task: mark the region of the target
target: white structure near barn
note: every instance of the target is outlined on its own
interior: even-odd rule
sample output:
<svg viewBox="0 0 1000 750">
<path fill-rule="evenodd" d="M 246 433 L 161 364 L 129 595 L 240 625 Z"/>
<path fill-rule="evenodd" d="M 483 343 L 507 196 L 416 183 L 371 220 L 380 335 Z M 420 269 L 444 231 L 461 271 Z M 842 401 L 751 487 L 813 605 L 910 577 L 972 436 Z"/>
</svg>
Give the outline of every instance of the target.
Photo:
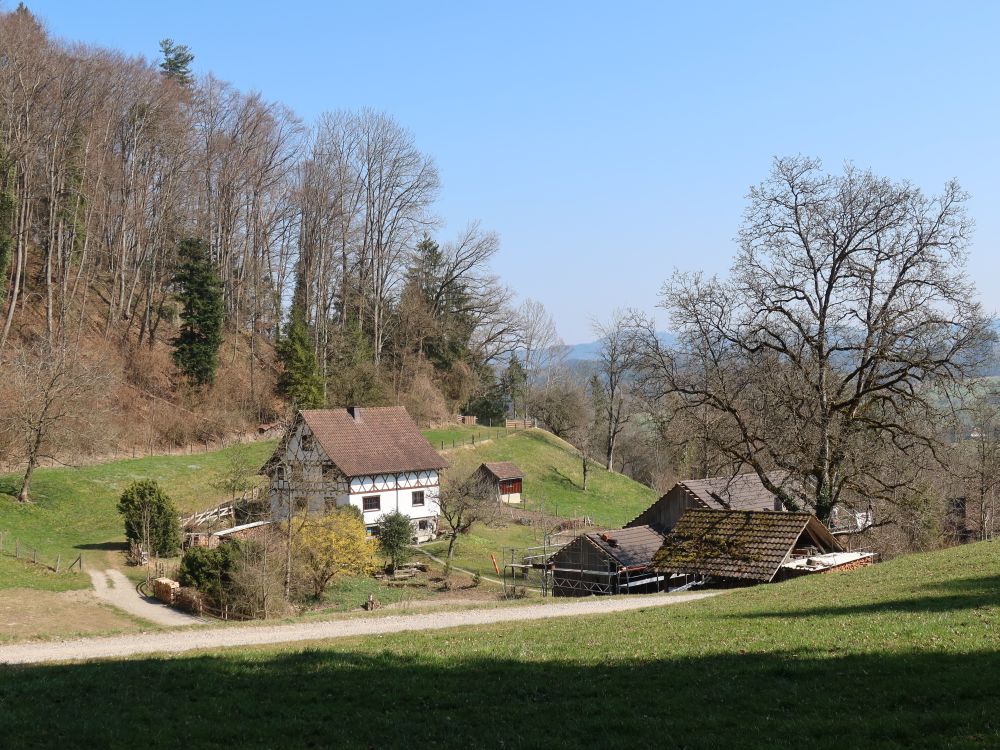
<svg viewBox="0 0 1000 750">
<path fill-rule="evenodd" d="M 395 510 L 409 517 L 414 527 L 414 536 L 419 542 L 433 538 L 437 527 L 440 472 L 449 464 L 426 440 L 403 407 L 350 407 L 345 409 L 307 410 L 299 412 L 261 472 L 269 477 L 269 497 L 272 517 L 278 520 L 296 512 L 323 513 L 335 507 L 350 505 L 359 509 L 370 534 L 377 535 L 379 517 Z"/>
</svg>

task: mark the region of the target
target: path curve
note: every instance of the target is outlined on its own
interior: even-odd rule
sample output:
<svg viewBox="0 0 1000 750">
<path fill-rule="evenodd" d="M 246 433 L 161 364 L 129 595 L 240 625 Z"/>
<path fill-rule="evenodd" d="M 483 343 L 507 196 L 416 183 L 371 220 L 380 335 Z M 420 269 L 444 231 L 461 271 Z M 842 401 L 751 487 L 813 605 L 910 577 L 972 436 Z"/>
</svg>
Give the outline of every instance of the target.
<svg viewBox="0 0 1000 750">
<path fill-rule="evenodd" d="M 0 646 L 0 664 L 21 664 L 104 658 L 121 658 L 142 654 L 177 653 L 195 650 L 262 645 L 414 631 L 427 631 L 454 627 L 612 613 L 678 604 L 717 595 L 719 590 L 694 593 L 650 595 L 611 599 L 596 597 L 560 603 L 501 608 L 477 609 L 400 616 L 360 617 L 343 620 L 268 626 L 236 626 L 82 639 L 59 642 L 42 642 Z"/>
<path fill-rule="evenodd" d="M 203 624 L 203 620 L 171 608 L 151 597 L 143 597 L 136 589 L 135 585 L 119 570 L 110 569 L 103 571 L 88 570 L 97 598 L 126 612 L 159 625 L 178 627 Z"/>
</svg>

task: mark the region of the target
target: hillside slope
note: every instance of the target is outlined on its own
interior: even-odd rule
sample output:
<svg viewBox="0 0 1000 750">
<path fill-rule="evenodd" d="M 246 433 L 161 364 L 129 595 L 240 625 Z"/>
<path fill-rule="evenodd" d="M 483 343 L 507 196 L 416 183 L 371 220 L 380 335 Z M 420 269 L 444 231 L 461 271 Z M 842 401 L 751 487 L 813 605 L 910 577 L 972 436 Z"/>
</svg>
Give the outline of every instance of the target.
<svg viewBox="0 0 1000 750">
<path fill-rule="evenodd" d="M 0 533 L 5 534 L 7 550 L 19 539 L 23 547 L 37 548 L 40 557 L 51 564 L 59 554 L 65 564 L 81 553 L 88 564 L 124 548 L 124 530 L 116 506 L 122 491 L 132 482 L 147 479 L 157 480 L 164 487 L 181 512 L 207 508 L 225 500 L 225 493 L 212 485 L 236 457 L 254 466 L 259 466 L 273 449 L 275 441 L 263 441 L 200 454 L 160 456 L 115 461 L 77 468 L 66 467 L 38 469 L 34 481 L 34 502 L 25 506 L 14 501 L 20 480 L 18 475 L 0 475 Z M 53 574 L 0 557 L 0 589 L 20 586 L 58 590 L 90 587 L 86 574 L 72 573 Z"/>
<path fill-rule="evenodd" d="M 134 480 L 153 479 L 161 483 L 182 512 L 207 508 L 225 499 L 224 493 L 212 485 L 237 456 L 255 467 L 261 465 L 276 443 L 264 441 L 205 453 L 127 459 L 78 468 L 64 467 L 39 469 L 34 477 L 35 503 L 23 506 L 14 501 L 19 483 L 18 474 L 0 475 L 0 533 L 4 533 L 8 549 L 17 538 L 24 547 L 34 548 L 51 564 L 58 554 L 67 563 L 83 552 L 86 561 L 117 563 L 107 558 L 123 548 L 123 529 L 115 506 L 123 489 Z M 446 451 L 455 472 L 473 471 L 482 461 L 514 460 L 526 471 L 525 488 L 531 508 L 543 505 L 553 515 L 589 515 L 610 525 L 629 519 L 655 499 L 653 491 L 625 477 L 593 467 L 590 488 L 585 494 L 580 487 L 580 466 L 571 446 L 540 429 L 509 434 L 459 429 L 424 433 L 437 442 L 446 434 L 460 441 L 477 434 L 477 446 Z M 492 569 L 488 554 L 505 546 L 530 546 L 538 541 L 532 528 L 513 524 L 497 529 L 477 529 L 471 537 L 462 541 L 462 561 L 486 572 Z M 55 575 L 0 557 L 0 588 L 27 587 L 57 590 L 89 587 L 88 577 L 78 574 Z"/>
<path fill-rule="evenodd" d="M 461 474 L 471 472 L 483 461 L 513 461 L 525 472 L 523 487 L 527 508 L 534 510 L 544 509 L 547 514 L 566 518 L 588 516 L 597 524 L 611 527 L 620 525 L 630 520 L 656 500 L 655 491 L 621 474 L 609 473 L 598 464 L 590 463 L 588 489 L 585 493 L 582 488 L 582 465 L 574 447 L 565 441 L 541 429 L 532 429 L 470 448 L 445 452 L 454 472 Z"/>
<path fill-rule="evenodd" d="M 622 475 L 609 472 L 591 463 L 587 492 L 582 490 L 582 466 L 574 447 L 544 430 L 532 429 L 469 447 L 446 451 L 453 474 L 460 476 L 470 473 L 485 461 L 514 461 L 525 474 L 523 484 L 524 508 L 563 518 L 590 518 L 593 524 L 609 528 L 617 527 L 628 521 L 656 500 L 656 492 Z M 477 524 L 468 535 L 461 537 L 456 548 L 454 562 L 458 567 L 489 576 L 496 576 L 491 555 L 501 560 L 504 548 L 523 548 L 543 544 L 544 529 L 513 522 L 509 517 L 502 515 L 493 526 Z M 446 554 L 447 542 L 438 541 L 424 546 L 425 551 L 438 555 Z"/>
<path fill-rule="evenodd" d="M 177 744 L 176 724 L 156 725 L 155 716 L 184 714 L 191 705 L 199 705 L 199 720 L 183 723 L 185 744 L 209 744 L 220 737 L 239 737 L 241 746 L 498 747 L 578 746 L 633 747 L 983 748 L 1000 746 L 1000 549 L 994 542 L 914 556 L 850 573 L 823 575 L 728 593 L 710 600 L 661 609 L 530 624 L 522 623 L 358 639 L 327 644 L 223 652 L 204 656 L 11 669 L 0 691 L 0 731 L 12 746 L 63 746 L 66 742 L 164 747 Z M 102 711 L 108 705 L 129 705 L 129 719 Z M 74 695 L 52 714 L 50 696 Z M 420 695 L 388 706 L 385 695 Z M 288 712 L 287 695 L 295 694 L 295 712 Z"/>
</svg>

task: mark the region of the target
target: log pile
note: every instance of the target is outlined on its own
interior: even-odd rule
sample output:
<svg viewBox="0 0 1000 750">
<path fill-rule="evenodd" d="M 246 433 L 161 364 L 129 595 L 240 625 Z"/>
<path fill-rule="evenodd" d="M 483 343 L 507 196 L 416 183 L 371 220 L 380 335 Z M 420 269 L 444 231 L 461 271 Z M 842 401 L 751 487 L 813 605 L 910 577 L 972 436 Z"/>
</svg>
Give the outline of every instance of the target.
<svg viewBox="0 0 1000 750">
<path fill-rule="evenodd" d="M 166 604 L 170 605 L 174 604 L 176 593 L 181 586 L 178 582 L 168 578 L 162 577 L 153 580 L 152 585 L 154 596 L 158 599 Z"/>
</svg>

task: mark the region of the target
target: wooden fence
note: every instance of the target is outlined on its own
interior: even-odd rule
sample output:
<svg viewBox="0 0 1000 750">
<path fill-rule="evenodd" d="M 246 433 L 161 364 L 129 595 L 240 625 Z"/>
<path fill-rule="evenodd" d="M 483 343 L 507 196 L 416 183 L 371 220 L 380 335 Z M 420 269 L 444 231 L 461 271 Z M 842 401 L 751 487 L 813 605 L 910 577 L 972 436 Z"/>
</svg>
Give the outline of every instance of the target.
<svg viewBox="0 0 1000 750">
<path fill-rule="evenodd" d="M 26 543 L 22 543 L 20 539 L 12 536 L 9 532 L 0 531 L 0 557 L 10 557 L 58 573 L 75 569 L 83 570 L 82 554 L 78 555 L 69 565 L 64 566 L 61 554 L 56 555 L 54 561 L 49 557 L 39 553 L 39 550 Z"/>
<path fill-rule="evenodd" d="M 506 419 L 506 429 L 528 429 L 537 427 L 537 420 L 530 418 L 524 418 L 520 419 Z"/>
<path fill-rule="evenodd" d="M 475 446 L 485 441 L 498 440 L 518 430 L 529 429 L 534 426 L 533 420 L 506 420 L 507 424 L 502 427 L 487 426 L 479 424 L 477 430 L 470 435 L 462 436 L 454 436 L 449 439 L 432 440 L 430 443 L 441 450 L 451 449 L 469 445 Z"/>
</svg>

